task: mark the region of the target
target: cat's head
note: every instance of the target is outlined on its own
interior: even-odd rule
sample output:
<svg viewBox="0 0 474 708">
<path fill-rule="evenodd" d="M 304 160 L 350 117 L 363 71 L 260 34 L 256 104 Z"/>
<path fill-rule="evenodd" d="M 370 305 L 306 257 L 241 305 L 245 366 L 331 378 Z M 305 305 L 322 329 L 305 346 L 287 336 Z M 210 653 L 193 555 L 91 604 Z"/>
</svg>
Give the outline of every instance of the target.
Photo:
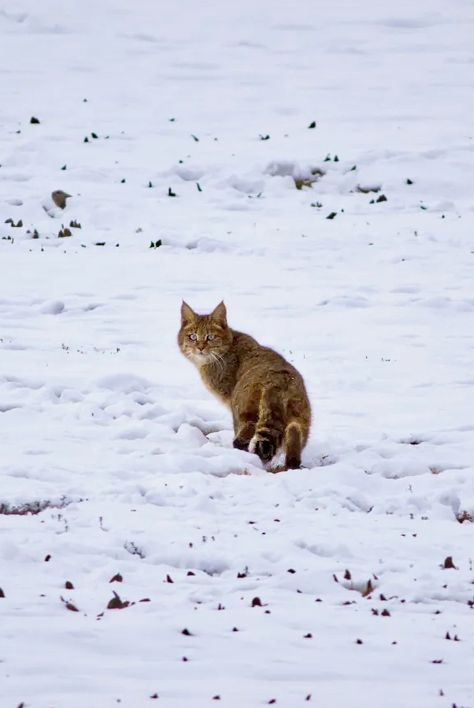
<svg viewBox="0 0 474 708">
<path fill-rule="evenodd" d="M 232 332 L 227 324 L 225 304 L 221 302 L 210 314 L 202 315 L 195 313 L 189 305 L 183 301 L 181 308 L 181 327 L 178 334 L 178 342 L 181 352 L 197 366 L 208 364 L 213 362 L 217 364 L 222 361 L 222 355 L 226 353 L 231 346 L 233 337 Z"/>
</svg>

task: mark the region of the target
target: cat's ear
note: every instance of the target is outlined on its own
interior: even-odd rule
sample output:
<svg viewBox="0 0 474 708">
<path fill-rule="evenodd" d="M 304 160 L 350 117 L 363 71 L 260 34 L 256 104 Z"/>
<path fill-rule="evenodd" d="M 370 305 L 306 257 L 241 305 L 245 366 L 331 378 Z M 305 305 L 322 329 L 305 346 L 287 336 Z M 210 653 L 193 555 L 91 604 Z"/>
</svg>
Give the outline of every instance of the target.
<svg viewBox="0 0 474 708">
<path fill-rule="evenodd" d="M 210 315 L 210 318 L 217 323 L 224 327 L 228 326 L 227 325 L 227 317 L 226 319 L 227 314 L 225 305 L 222 300 L 213 311 Z"/>
<path fill-rule="evenodd" d="M 194 322 L 196 318 L 196 314 L 188 304 L 183 300 L 181 307 L 181 315 L 182 325 Z"/>
</svg>

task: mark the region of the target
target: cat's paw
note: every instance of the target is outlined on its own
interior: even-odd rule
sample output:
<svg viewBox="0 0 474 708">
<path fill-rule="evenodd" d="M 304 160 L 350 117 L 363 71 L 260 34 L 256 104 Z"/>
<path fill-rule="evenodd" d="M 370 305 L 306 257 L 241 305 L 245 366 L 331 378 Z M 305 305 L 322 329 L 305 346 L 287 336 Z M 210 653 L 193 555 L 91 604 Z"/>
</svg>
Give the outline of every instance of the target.
<svg viewBox="0 0 474 708">
<path fill-rule="evenodd" d="M 276 447 L 273 441 L 266 437 L 262 437 L 258 435 L 255 435 L 250 443 L 249 451 L 258 455 L 262 462 L 269 462 L 275 455 L 276 451 Z"/>
<path fill-rule="evenodd" d="M 288 470 L 293 470 L 300 469 L 301 467 L 301 459 L 298 457 L 287 457 L 285 460 L 285 469 Z"/>
<path fill-rule="evenodd" d="M 242 450 L 248 451 L 249 447 L 249 442 L 248 440 L 244 440 L 240 438 L 235 438 L 233 441 L 233 447 L 237 449 Z"/>
</svg>

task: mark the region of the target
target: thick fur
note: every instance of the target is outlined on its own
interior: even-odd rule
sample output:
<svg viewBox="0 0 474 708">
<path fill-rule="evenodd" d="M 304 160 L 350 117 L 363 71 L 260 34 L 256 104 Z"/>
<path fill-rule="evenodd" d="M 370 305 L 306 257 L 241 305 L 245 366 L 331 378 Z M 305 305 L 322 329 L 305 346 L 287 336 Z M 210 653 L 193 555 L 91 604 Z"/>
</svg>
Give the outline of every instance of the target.
<svg viewBox="0 0 474 708">
<path fill-rule="evenodd" d="M 184 301 L 181 310 L 181 328 L 178 334 L 178 343 L 181 351 L 199 370 L 202 380 L 209 390 L 231 409 L 234 425 L 234 447 L 256 453 L 262 461 L 269 462 L 280 449 L 285 450 L 285 468 L 298 468 L 301 464 L 301 452 L 307 441 L 311 420 L 311 410 L 303 379 L 297 370 L 274 350 L 262 346 L 250 336 L 234 330 L 228 327 L 225 304 L 221 302 L 210 315 L 198 315 Z"/>
</svg>

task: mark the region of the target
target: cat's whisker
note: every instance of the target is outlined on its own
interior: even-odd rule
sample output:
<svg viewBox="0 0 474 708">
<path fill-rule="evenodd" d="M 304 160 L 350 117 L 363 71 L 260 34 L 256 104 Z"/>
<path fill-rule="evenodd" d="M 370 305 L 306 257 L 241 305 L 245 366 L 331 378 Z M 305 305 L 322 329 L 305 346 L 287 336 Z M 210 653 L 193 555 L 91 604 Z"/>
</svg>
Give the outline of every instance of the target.
<svg viewBox="0 0 474 708">
<path fill-rule="evenodd" d="M 215 362 L 220 365 L 221 368 L 223 368 L 224 364 L 224 360 L 223 356 L 216 352 L 211 352 L 211 355 Z"/>
<path fill-rule="evenodd" d="M 212 360 L 220 369 L 224 369 L 224 362 L 223 357 L 218 354 L 216 353 L 218 352 L 210 352 L 210 356 Z"/>
</svg>

